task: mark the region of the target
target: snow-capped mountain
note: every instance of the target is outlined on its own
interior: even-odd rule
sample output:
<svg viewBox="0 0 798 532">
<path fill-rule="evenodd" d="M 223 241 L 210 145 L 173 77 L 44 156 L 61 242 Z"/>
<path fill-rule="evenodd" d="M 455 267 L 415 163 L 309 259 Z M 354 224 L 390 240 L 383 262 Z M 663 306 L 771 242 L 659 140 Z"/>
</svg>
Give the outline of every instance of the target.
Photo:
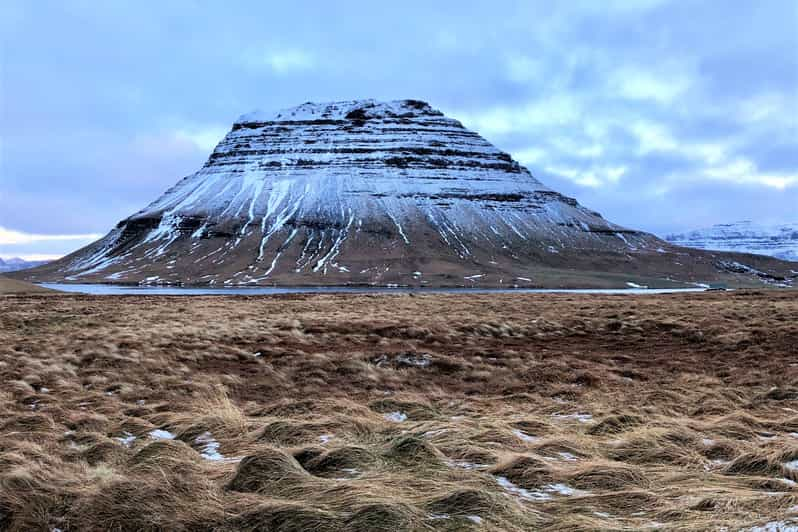
<svg viewBox="0 0 798 532">
<path fill-rule="evenodd" d="M 666 236 L 666 240 L 677 245 L 710 250 L 729 251 L 767 255 L 790 261 L 798 261 L 798 222 L 790 224 L 774 225 L 765 225 L 757 224 L 751 221 L 741 221 L 733 223 L 715 225 L 711 227 L 680 234 L 674 234 Z"/>
<path fill-rule="evenodd" d="M 47 263 L 49 261 L 27 261 L 23 259 L 14 257 L 15 258 L 4 259 L 0 258 L 0 272 L 10 272 L 33 268 Z"/>
<path fill-rule="evenodd" d="M 525 168 L 480 136 L 424 102 L 413 100 L 386 102 L 362 100 L 319 104 L 308 103 L 275 113 L 252 113 L 239 117 L 199 171 L 184 178 L 146 208 L 119 223 L 106 237 L 59 261 L 35 271 L 29 278 L 37 280 L 235 285 L 338 285 L 342 284 L 456 286 L 625 286 L 626 282 L 662 282 L 702 280 L 718 273 L 711 254 L 673 252 L 670 245 L 652 235 L 614 225 L 576 201 L 544 186 Z M 690 267 L 676 275 L 686 260 Z M 769 265 L 756 263 L 757 272 Z"/>
</svg>

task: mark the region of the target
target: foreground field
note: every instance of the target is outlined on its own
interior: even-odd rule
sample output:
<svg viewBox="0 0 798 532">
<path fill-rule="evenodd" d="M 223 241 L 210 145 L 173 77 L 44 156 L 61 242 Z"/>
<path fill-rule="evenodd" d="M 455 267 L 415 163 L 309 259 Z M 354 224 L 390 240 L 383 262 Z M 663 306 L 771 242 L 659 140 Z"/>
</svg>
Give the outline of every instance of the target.
<svg viewBox="0 0 798 532">
<path fill-rule="evenodd" d="M 750 529 L 785 530 L 798 525 L 798 302 L 794 291 L 650 296 L 534 295 L 307 295 L 268 297 L 97 297 L 66 295 L 0 296 L 0 530 L 47 530 L 525 530 Z"/>
</svg>

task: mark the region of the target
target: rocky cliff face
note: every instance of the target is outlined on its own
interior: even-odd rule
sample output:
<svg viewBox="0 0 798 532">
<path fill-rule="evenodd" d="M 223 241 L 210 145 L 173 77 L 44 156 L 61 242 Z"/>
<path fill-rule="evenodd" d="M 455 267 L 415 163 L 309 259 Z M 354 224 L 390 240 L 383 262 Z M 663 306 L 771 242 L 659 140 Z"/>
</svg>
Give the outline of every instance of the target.
<svg viewBox="0 0 798 532">
<path fill-rule="evenodd" d="M 798 223 L 771 226 L 756 224 L 750 221 L 743 221 L 727 224 L 719 224 L 708 228 L 692 231 L 685 233 L 668 235 L 665 239 L 677 245 L 703 249 L 767 255 L 790 261 L 798 261 Z"/>
<path fill-rule="evenodd" d="M 120 223 L 103 239 L 30 276 L 39 280 L 237 285 L 288 284 L 368 284 L 498 286 L 623 285 L 625 279 L 673 278 L 675 257 L 670 246 L 652 235 L 620 227 L 538 182 L 530 172 L 477 134 L 423 102 L 410 100 L 383 103 L 368 100 L 304 105 L 272 114 L 252 113 L 239 118 L 199 171 L 185 178 L 149 206 Z M 716 271 L 709 256 L 697 255 L 683 280 Z"/>
</svg>

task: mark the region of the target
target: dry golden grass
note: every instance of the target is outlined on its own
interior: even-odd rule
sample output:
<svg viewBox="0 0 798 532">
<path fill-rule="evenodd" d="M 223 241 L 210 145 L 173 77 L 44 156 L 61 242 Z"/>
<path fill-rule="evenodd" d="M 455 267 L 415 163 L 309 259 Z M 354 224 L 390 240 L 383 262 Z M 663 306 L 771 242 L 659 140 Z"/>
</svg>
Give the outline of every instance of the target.
<svg viewBox="0 0 798 532">
<path fill-rule="evenodd" d="M 795 292 L 737 292 L 656 296 L 526 295 L 299 295 L 267 297 L 4 296 L 0 304 L 0 530 L 274 530 L 278 531 L 535 530 L 739 529 L 798 517 L 798 299 Z"/>
<path fill-rule="evenodd" d="M 17 295 L 26 294 L 44 294 L 46 293 L 55 294 L 59 292 L 23 281 L 12 279 L 2 276 L 0 276 L 0 296 L 11 294 Z"/>
</svg>

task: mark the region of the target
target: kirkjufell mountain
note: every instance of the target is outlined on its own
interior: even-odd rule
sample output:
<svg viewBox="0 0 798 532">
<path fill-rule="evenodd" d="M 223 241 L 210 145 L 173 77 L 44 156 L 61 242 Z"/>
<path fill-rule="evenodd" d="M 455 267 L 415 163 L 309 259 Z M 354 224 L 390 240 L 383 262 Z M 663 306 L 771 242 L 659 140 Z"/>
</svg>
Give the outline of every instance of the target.
<svg viewBox="0 0 798 532">
<path fill-rule="evenodd" d="M 240 116 L 200 170 L 186 177 L 144 209 L 122 221 L 102 239 L 58 261 L 25 273 L 26 278 L 38 281 L 101 282 L 230 286 L 249 285 L 323 285 L 547 287 L 673 286 L 722 280 L 732 283 L 790 283 L 795 274 L 780 261 L 763 257 L 706 252 L 676 247 L 647 233 L 622 227 L 539 182 L 526 168 L 454 119 L 417 100 L 382 102 L 362 100 L 317 104 L 309 103 L 275 113 L 253 113 Z"/>
</svg>

